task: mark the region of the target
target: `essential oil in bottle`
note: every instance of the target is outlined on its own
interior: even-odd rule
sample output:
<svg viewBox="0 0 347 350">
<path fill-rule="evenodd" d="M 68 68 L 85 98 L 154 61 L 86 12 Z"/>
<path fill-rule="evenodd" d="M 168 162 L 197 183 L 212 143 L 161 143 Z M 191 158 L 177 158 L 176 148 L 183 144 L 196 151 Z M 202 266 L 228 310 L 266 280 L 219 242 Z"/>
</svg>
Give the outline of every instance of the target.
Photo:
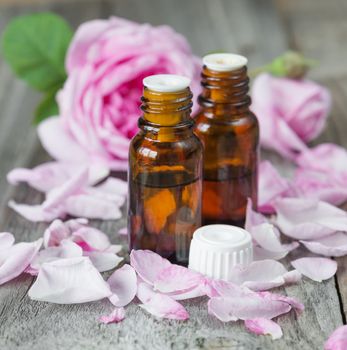
<svg viewBox="0 0 347 350">
<path fill-rule="evenodd" d="M 140 131 L 131 142 L 129 154 L 129 192 L 128 225 L 131 249 L 149 249 L 176 263 L 186 264 L 188 260 L 190 243 L 193 233 L 201 224 L 202 163 L 202 145 L 193 131 L 193 121 L 190 116 L 192 104 L 192 94 L 189 88 L 190 79 L 175 75 L 154 75 L 144 79 L 144 91 L 142 99 L 142 107 L 143 115 L 139 120 Z"/>
<path fill-rule="evenodd" d="M 243 226 L 245 219 L 247 201 L 248 197 L 252 199 L 253 207 L 257 207 L 257 179 L 259 131 L 258 122 L 255 115 L 249 109 L 251 101 L 248 94 L 249 88 L 249 79 L 247 75 L 247 59 L 241 55 L 226 54 L 209 54 L 203 58 L 202 83 L 202 92 L 198 99 L 201 109 L 196 118 L 196 124 L 195 131 L 204 145 L 204 168 L 202 216 L 204 224 L 212 224 L 219 223 Z"/>
</svg>

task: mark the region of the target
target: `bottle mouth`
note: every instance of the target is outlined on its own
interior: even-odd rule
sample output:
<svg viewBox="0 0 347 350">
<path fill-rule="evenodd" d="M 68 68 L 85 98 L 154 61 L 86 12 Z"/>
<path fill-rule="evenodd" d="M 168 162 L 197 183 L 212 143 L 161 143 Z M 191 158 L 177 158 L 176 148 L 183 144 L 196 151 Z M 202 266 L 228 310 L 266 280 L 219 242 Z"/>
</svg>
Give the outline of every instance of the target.
<svg viewBox="0 0 347 350">
<path fill-rule="evenodd" d="M 190 79 L 184 76 L 177 75 L 171 74 L 159 74 L 157 75 L 152 75 L 147 77 L 143 79 L 143 83 L 144 87 L 152 91 L 157 92 L 167 93 L 174 92 L 178 92 L 187 89 L 191 83 Z"/>
<path fill-rule="evenodd" d="M 224 72 L 233 71 L 241 68 L 247 66 L 248 61 L 246 57 L 240 55 L 229 53 L 217 53 L 213 54 L 210 54 L 203 57 L 203 63 L 208 69 L 219 72 Z"/>
</svg>

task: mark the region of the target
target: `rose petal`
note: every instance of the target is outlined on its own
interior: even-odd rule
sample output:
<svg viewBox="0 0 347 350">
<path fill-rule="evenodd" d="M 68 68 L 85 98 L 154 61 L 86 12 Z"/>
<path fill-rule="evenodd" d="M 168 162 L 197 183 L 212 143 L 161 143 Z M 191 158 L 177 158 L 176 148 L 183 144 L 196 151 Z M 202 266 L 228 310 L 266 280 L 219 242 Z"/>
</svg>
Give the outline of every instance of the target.
<svg viewBox="0 0 347 350">
<path fill-rule="evenodd" d="M 161 318 L 165 318 L 179 320 L 185 320 L 189 318 L 189 314 L 183 306 L 174 300 L 170 297 L 164 294 L 154 292 L 150 286 L 145 283 L 140 283 L 138 286 L 137 296 L 143 304 L 139 306 L 148 312 L 157 317 Z"/>
<path fill-rule="evenodd" d="M 128 232 L 127 227 L 122 227 L 124 228 L 119 229 L 118 234 L 121 235 L 128 235 Z"/>
<path fill-rule="evenodd" d="M 99 192 L 123 196 L 127 196 L 128 190 L 128 183 L 125 181 L 118 178 L 110 177 L 105 181 L 95 188 L 99 191 Z"/>
<path fill-rule="evenodd" d="M 325 342 L 324 346 L 324 350 L 345 350 L 347 347 L 347 325 L 346 325 L 338 327 L 330 336 L 329 339 Z"/>
<path fill-rule="evenodd" d="M 49 210 L 55 208 L 60 205 L 70 196 L 77 193 L 88 184 L 88 176 L 89 172 L 87 168 L 84 168 L 60 186 L 52 190 L 47 194 L 47 198 L 42 205 L 45 210 Z"/>
<path fill-rule="evenodd" d="M 60 246 L 49 247 L 40 251 L 35 257 L 31 263 L 30 268 L 29 273 L 33 275 L 37 275 L 39 270 L 43 263 L 50 262 L 55 260 L 76 257 L 81 257 L 83 252 L 82 253 L 82 248 L 73 242 L 68 240 L 61 241 Z"/>
<path fill-rule="evenodd" d="M 215 297 L 210 299 L 208 303 L 208 312 L 224 322 L 235 321 L 239 319 L 244 320 L 258 318 L 264 318 L 271 319 L 285 313 L 289 312 L 291 309 L 290 305 L 280 301 L 260 297 L 254 293 L 254 294 L 231 298 L 229 297 Z"/>
<path fill-rule="evenodd" d="M 110 247 L 110 242 L 108 236 L 100 230 L 93 227 L 87 226 L 82 226 L 72 233 L 72 239 L 78 244 L 82 246 L 84 250 L 89 251 L 103 251 Z"/>
<path fill-rule="evenodd" d="M 80 217 L 85 217 L 91 219 L 114 220 L 120 219 L 122 215 L 118 205 L 110 201 L 105 200 L 98 198 L 94 196 L 86 195 L 75 195 L 68 198 L 65 203 L 65 209 L 68 214 L 73 216 Z"/>
<path fill-rule="evenodd" d="M 7 178 L 8 182 L 15 185 L 21 182 L 26 182 L 32 187 L 38 190 L 38 191 L 47 192 L 63 184 L 77 172 L 86 167 L 80 163 L 76 163 L 57 161 L 44 163 L 32 169 L 18 168 L 13 170 L 8 173 Z M 89 178 L 88 183 L 92 185 L 102 180 L 109 174 L 109 170 L 104 166 L 97 164 L 92 164 L 89 168 Z"/>
<path fill-rule="evenodd" d="M 53 158 L 58 160 L 75 162 L 80 163 L 87 163 L 89 158 L 87 153 L 73 138 L 64 128 L 62 124 L 62 118 L 53 117 L 47 119 L 40 123 L 37 129 L 38 135 L 40 139 L 41 143 L 45 149 Z"/>
<path fill-rule="evenodd" d="M 61 241 L 70 237 L 70 231 L 66 225 L 60 220 L 54 220 L 50 225 L 45 231 L 43 241 L 44 239 L 44 247 L 56 246 L 60 245 Z"/>
<path fill-rule="evenodd" d="M 149 284 L 153 285 L 159 274 L 162 270 L 171 266 L 172 265 L 168 260 L 163 258 L 159 255 L 151 251 L 147 250 L 132 250 L 130 254 L 130 263 L 137 273 L 143 280 Z"/>
<path fill-rule="evenodd" d="M 62 207 L 56 208 L 52 210 L 47 210 L 41 205 L 35 205 L 19 204 L 11 200 L 8 204 L 9 207 L 22 216 L 26 219 L 33 222 L 50 222 L 55 219 L 61 217 L 65 217 L 65 212 Z"/>
<path fill-rule="evenodd" d="M 113 294 L 109 299 L 114 305 L 118 307 L 125 306 L 131 302 L 134 298 L 136 294 L 137 290 L 137 279 L 135 271 L 130 265 L 126 264 L 118 269 L 111 275 L 107 281 L 110 287 Z M 116 296 L 116 298 L 113 297 Z"/>
<path fill-rule="evenodd" d="M 333 234 L 333 235 L 321 238 L 314 241 L 300 241 L 308 250 L 316 254 L 321 254 L 319 255 L 338 257 L 343 256 L 347 254 L 347 234 L 340 232 Z"/>
<path fill-rule="evenodd" d="M 120 262 L 122 262 L 124 258 L 120 257 L 117 255 L 113 253 L 105 252 L 92 251 L 88 251 L 83 253 L 83 255 L 89 257 L 94 266 L 96 267 L 99 272 L 104 272 L 113 269 L 118 266 Z"/>
<path fill-rule="evenodd" d="M 15 240 L 14 236 L 10 233 L 6 232 L 1 232 L 0 235 L 0 250 L 4 249 L 8 249 L 9 248 L 14 244 Z"/>
<path fill-rule="evenodd" d="M 28 266 L 35 257 L 39 250 L 42 244 L 42 237 L 38 240 L 33 242 L 22 242 L 11 246 L 6 249 L 0 250 L 0 285 L 15 278 L 21 274 Z"/>
<path fill-rule="evenodd" d="M 307 240 L 315 239 L 323 237 L 333 233 L 338 230 L 347 231 L 347 213 L 344 211 L 325 202 L 308 199 L 296 198 L 286 198 L 276 201 L 275 206 L 277 214 L 276 222 L 282 232 L 288 236 L 298 239 Z"/>
<path fill-rule="evenodd" d="M 271 336 L 273 340 L 281 338 L 283 334 L 281 327 L 275 322 L 271 320 L 263 318 L 255 318 L 257 319 L 245 320 L 245 327 L 250 331 L 258 335 L 271 335 Z"/>
<path fill-rule="evenodd" d="M 182 266 L 172 264 L 172 265 L 165 268 L 160 271 L 156 277 L 154 281 L 154 290 L 164 293 L 174 293 L 180 291 L 187 291 L 197 286 L 203 282 L 204 278 L 201 274 L 189 269 Z"/>
<path fill-rule="evenodd" d="M 116 307 L 112 312 L 111 314 L 102 316 L 99 318 L 99 322 L 106 324 L 113 323 L 118 323 L 125 319 L 125 309 L 122 307 Z"/>
<path fill-rule="evenodd" d="M 265 290 L 280 286 L 286 283 L 286 275 L 288 272 L 284 266 L 277 261 L 273 260 L 264 260 L 262 261 L 255 261 L 250 264 L 246 266 L 240 265 L 235 266 L 231 271 L 230 277 L 230 281 L 238 285 L 242 285 L 247 287 L 255 291 Z"/>
<path fill-rule="evenodd" d="M 287 192 L 291 189 L 288 181 L 280 176 L 276 169 L 272 165 L 269 161 L 262 161 L 259 166 L 259 188 L 258 211 L 269 214 L 274 212 L 273 204 L 276 199 L 283 196 Z"/>
<path fill-rule="evenodd" d="M 337 262 L 330 259 L 315 257 L 306 257 L 295 260 L 291 262 L 292 266 L 305 276 L 317 282 L 321 282 L 334 276 L 337 270 Z"/>
<path fill-rule="evenodd" d="M 108 297 L 112 294 L 108 285 L 87 257 L 72 258 L 57 260 L 52 262 L 43 264 L 39 272 L 37 279 L 28 292 L 29 297 L 34 300 L 43 301 L 54 303 L 63 304 L 83 303 L 102 299 Z"/>
</svg>

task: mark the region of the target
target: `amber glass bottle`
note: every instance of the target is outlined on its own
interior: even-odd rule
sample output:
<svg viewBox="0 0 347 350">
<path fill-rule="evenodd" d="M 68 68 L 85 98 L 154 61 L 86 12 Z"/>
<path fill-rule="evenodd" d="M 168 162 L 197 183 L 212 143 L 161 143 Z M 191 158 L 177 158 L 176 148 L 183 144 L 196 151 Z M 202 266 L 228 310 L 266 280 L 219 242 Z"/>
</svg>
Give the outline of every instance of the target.
<svg viewBox="0 0 347 350">
<path fill-rule="evenodd" d="M 189 88 L 189 79 L 184 77 L 172 75 L 156 75 L 144 78 L 144 90 L 142 101 L 143 116 L 139 120 L 139 132 L 132 140 L 129 153 L 129 198 L 128 229 L 130 237 L 130 245 L 132 249 L 148 249 L 156 252 L 174 262 L 186 264 L 189 254 L 189 246 L 194 230 L 201 225 L 202 162 L 202 145 L 193 131 L 193 121 L 190 116 L 192 101 L 192 94 Z"/>
<path fill-rule="evenodd" d="M 202 72 L 202 92 L 198 99 L 201 109 L 196 118 L 196 133 L 204 145 L 203 215 L 203 224 L 222 223 L 243 226 L 245 218 L 246 206 L 248 196 L 252 199 L 255 208 L 257 204 L 257 174 L 259 129 L 257 119 L 249 108 L 251 100 L 248 95 L 249 85 L 249 79 L 247 75 L 247 59 L 242 56 L 230 54 L 212 54 L 204 57 L 204 64 Z"/>
</svg>

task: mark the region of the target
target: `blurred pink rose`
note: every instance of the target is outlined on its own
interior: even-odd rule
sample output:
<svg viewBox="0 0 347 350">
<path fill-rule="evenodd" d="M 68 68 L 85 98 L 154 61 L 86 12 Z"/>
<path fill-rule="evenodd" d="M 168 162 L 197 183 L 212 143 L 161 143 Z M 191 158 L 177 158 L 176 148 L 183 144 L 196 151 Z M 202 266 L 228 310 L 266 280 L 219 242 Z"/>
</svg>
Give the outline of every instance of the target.
<svg viewBox="0 0 347 350">
<path fill-rule="evenodd" d="M 331 106 L 331 98 L 328 90 L 314 82 L 307 80 L 297 80 L 285 78 L 279 78 L 265 73 L 260 75 L 255 79 L 252 90 L 252 109 L 257 116 L 260 124 L 260 134 L 261 144 L 266 148 L 273 149 L 283 156 L 291 159 L 299 152 L 306 150 L 305 142 L 310 141 L 319 135 L 323 129 Z"/>
<path fill-rule="evenodd" d="M 38 132 L 43 145 L 51 156 L 59 160 L 91 162 L 101 162 L 116 170 L 123 170 L 127 168 L 128 149 L 129 141 L 137 132 L 137 122 L 141 113 L 139 109 L 143 78 L 149 75 L 161 73 L 179 74 L 191 78 L 191 88 L 196 98 L 199 92 L 200 60 L 194 56 L 186 39 L 168 26 L 153 27 L 148 24 L 141 24 L 114 17 L 108 20 L 96 20 L 84 23 L 77 30 L 67 54 L 66 63 L 68 78 L 63 89 L 59 92 L 57 98 L 60 111 L 60 118 L 51 118 L 40 124 Z"/>
</svg>

